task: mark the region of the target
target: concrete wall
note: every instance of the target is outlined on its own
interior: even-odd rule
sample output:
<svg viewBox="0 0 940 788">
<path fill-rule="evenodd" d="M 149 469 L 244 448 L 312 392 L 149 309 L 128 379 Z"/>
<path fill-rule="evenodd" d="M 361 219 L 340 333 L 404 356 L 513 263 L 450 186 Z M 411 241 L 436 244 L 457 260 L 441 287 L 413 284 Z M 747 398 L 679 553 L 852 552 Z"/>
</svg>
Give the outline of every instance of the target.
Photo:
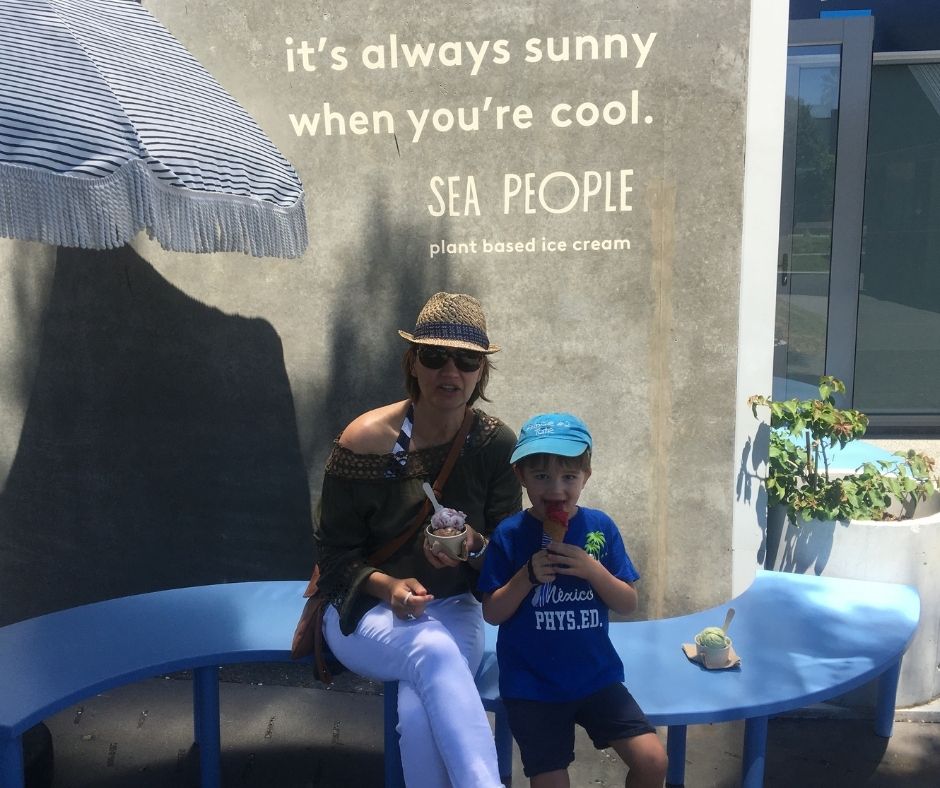
<svg viewBox="0 0 940 788">
<path fill-rule="evenodd" d="M 773 283 L 777 210 L 786 12 L 764 2 L 503 2 L 383 4 L 361 0 L 322 3 L 167 0 L 146 4 L 253 116 L 297 168 L 308 192 L 311 246 L 297 261 L 169 254 L 144 237 L 118 253 L 77 253 L 0 240 L 4 315 L 0 453 L 3 620 L 108 595 L 190 582 L 304 574 L 310 514 L 331 440 L 357 412 L 402 396 L 399 328 L 411 329 L 420 305 L 436 290 L 472 292 L 485 303 L 492 340 L 502 345 L 485 408 L 515 427 L 537 410 L 568 409 L 584 417 L 596 435 L 595 471 L 583 501 L 613 514 L 642 573 L 642 615 L 663 616 L 719 603 L 753 574 L 760 537 L 750 475 L 741 476 L 754 426 L 742 398 L 769 389 L 773 293 L 741 292 L 744 283 Z M 407 51 L 434 43 L 430 64 L 409 66 Z M 622 36 L 626 47 L 604 52 L 605 36 Z M 748 84 L 749 71 L 771 81 L 766 92 Z M 577 37 L 601 47 L 576 58 Z M 608 116 L 591 124 L 592 105 Z M 777 166 L 777 188 L 765 182 Z"/>
</svg>

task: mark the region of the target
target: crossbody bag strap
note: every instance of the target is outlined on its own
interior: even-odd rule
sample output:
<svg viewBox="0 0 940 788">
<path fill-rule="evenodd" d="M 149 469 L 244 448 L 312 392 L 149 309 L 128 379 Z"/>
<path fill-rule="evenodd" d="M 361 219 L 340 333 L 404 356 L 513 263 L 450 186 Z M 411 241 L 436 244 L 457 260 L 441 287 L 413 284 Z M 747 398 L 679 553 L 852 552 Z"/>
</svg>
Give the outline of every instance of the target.
<svg viewBox="0 0 940 788">
<path fill-rule="evenodd" d="M 442 490 L 456 462 L 473 422 L 474 413 L 468 406 L 460 428 L 451 445 L 442 467 L 432 486 L 436 497 L 440 499 Z M 416 518 L 409 527 L 395 538 L 379 548 L 367 558 L 367 563 L 373 566 L 377 566 L 383 563 L 412 538 L 428 516 L 431 506 L 430 501 L 426 498 Z"/>
</svg>

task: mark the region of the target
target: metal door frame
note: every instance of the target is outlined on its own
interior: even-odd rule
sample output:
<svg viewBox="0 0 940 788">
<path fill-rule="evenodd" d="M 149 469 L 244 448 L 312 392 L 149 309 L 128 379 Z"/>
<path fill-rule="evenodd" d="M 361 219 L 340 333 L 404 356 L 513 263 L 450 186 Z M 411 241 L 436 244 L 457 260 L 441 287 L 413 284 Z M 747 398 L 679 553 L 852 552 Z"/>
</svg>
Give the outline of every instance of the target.
<svg viewBox="0 0 940 788">
<path fill-rule="evenodd" d="M 837 45 L 841 46 L 839 116 L 833 205 L 831 258 L 826 338 L 825 373 L 840 378 L 846 385 L 845 402 L 852 403 L 853 396 L 865 182 L 874 19 L 870 16 L 841 17 L 790 21 L 788 46 Z"/>
</svg>

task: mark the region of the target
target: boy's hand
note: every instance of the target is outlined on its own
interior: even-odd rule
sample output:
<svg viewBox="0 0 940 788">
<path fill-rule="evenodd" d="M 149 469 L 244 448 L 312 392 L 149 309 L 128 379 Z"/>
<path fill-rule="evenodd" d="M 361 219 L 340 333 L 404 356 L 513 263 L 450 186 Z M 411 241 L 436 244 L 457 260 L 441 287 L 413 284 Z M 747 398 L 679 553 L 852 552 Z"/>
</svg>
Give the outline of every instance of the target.
<svg viewBox="0 0 940 788">
<path fill-rule="evenodd" d="M 553 557 L 550 556 L 547 549 L 542 549 L 532 555 L 530 562 L 532 572 L 539 583 L 547 583 L 552 582 L 556 579 L 556 574 Z"/>
<path fill-rule="evenodd" d="M 598 561 L 578 546 L 559 542 L 551 542 L 546 549 L 549 561 L 553 564 L 555 573 L 562 575 L 569 575 L 581 578 L 593 584 L 592 580 L 597 577 L 599 569 L 607 572 Z"/>
<path fill-rule="evenodd" d="M 578 577 L 587 581 L 597 593 L 608 608 L 622 615 L 628 615 L 636 609 L 637 601 L 637 594 L 632 584 L 620 579 L 609 572 L 605 566 L 582 549 L 574 545 L 552 542 L 547 548 L 549 560 L 553 562 L 555 572 L 559 575 L 569 575 Z"/>
</svg>

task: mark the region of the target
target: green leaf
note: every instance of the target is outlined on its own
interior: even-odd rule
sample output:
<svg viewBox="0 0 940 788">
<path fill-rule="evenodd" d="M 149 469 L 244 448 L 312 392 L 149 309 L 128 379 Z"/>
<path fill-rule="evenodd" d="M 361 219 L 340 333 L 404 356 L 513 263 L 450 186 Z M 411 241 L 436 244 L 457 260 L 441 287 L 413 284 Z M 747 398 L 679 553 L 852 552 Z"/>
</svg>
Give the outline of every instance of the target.
<svg viewBox="0 0 940 788">
<path fill-rule="evenodd" d="M 925 499 L 940 487 L 932 459 L 912 451 L 900 452 L 896 461 L 865 462 L 857 469 L 855 474 L 842 480 L 828 479 L 828 451 L 835 445 L 842 447 L 865 434 L 868 423 L 867 415 L 853 409 L 838 409 L 833 394 L 846 392 L 844 383 L 831 375 L 819 379 L 820 399 L 773 401 L 757 394 L 748 399 L 756 419 L 758 406 L 770 407 L 772 429 L 768 454 L 768 474 L 765 484 L 770 504 L 784 503 L 791 521 L 818 519 L 881 519 L 892 498 L 909 501 Z"/>
</svg>

